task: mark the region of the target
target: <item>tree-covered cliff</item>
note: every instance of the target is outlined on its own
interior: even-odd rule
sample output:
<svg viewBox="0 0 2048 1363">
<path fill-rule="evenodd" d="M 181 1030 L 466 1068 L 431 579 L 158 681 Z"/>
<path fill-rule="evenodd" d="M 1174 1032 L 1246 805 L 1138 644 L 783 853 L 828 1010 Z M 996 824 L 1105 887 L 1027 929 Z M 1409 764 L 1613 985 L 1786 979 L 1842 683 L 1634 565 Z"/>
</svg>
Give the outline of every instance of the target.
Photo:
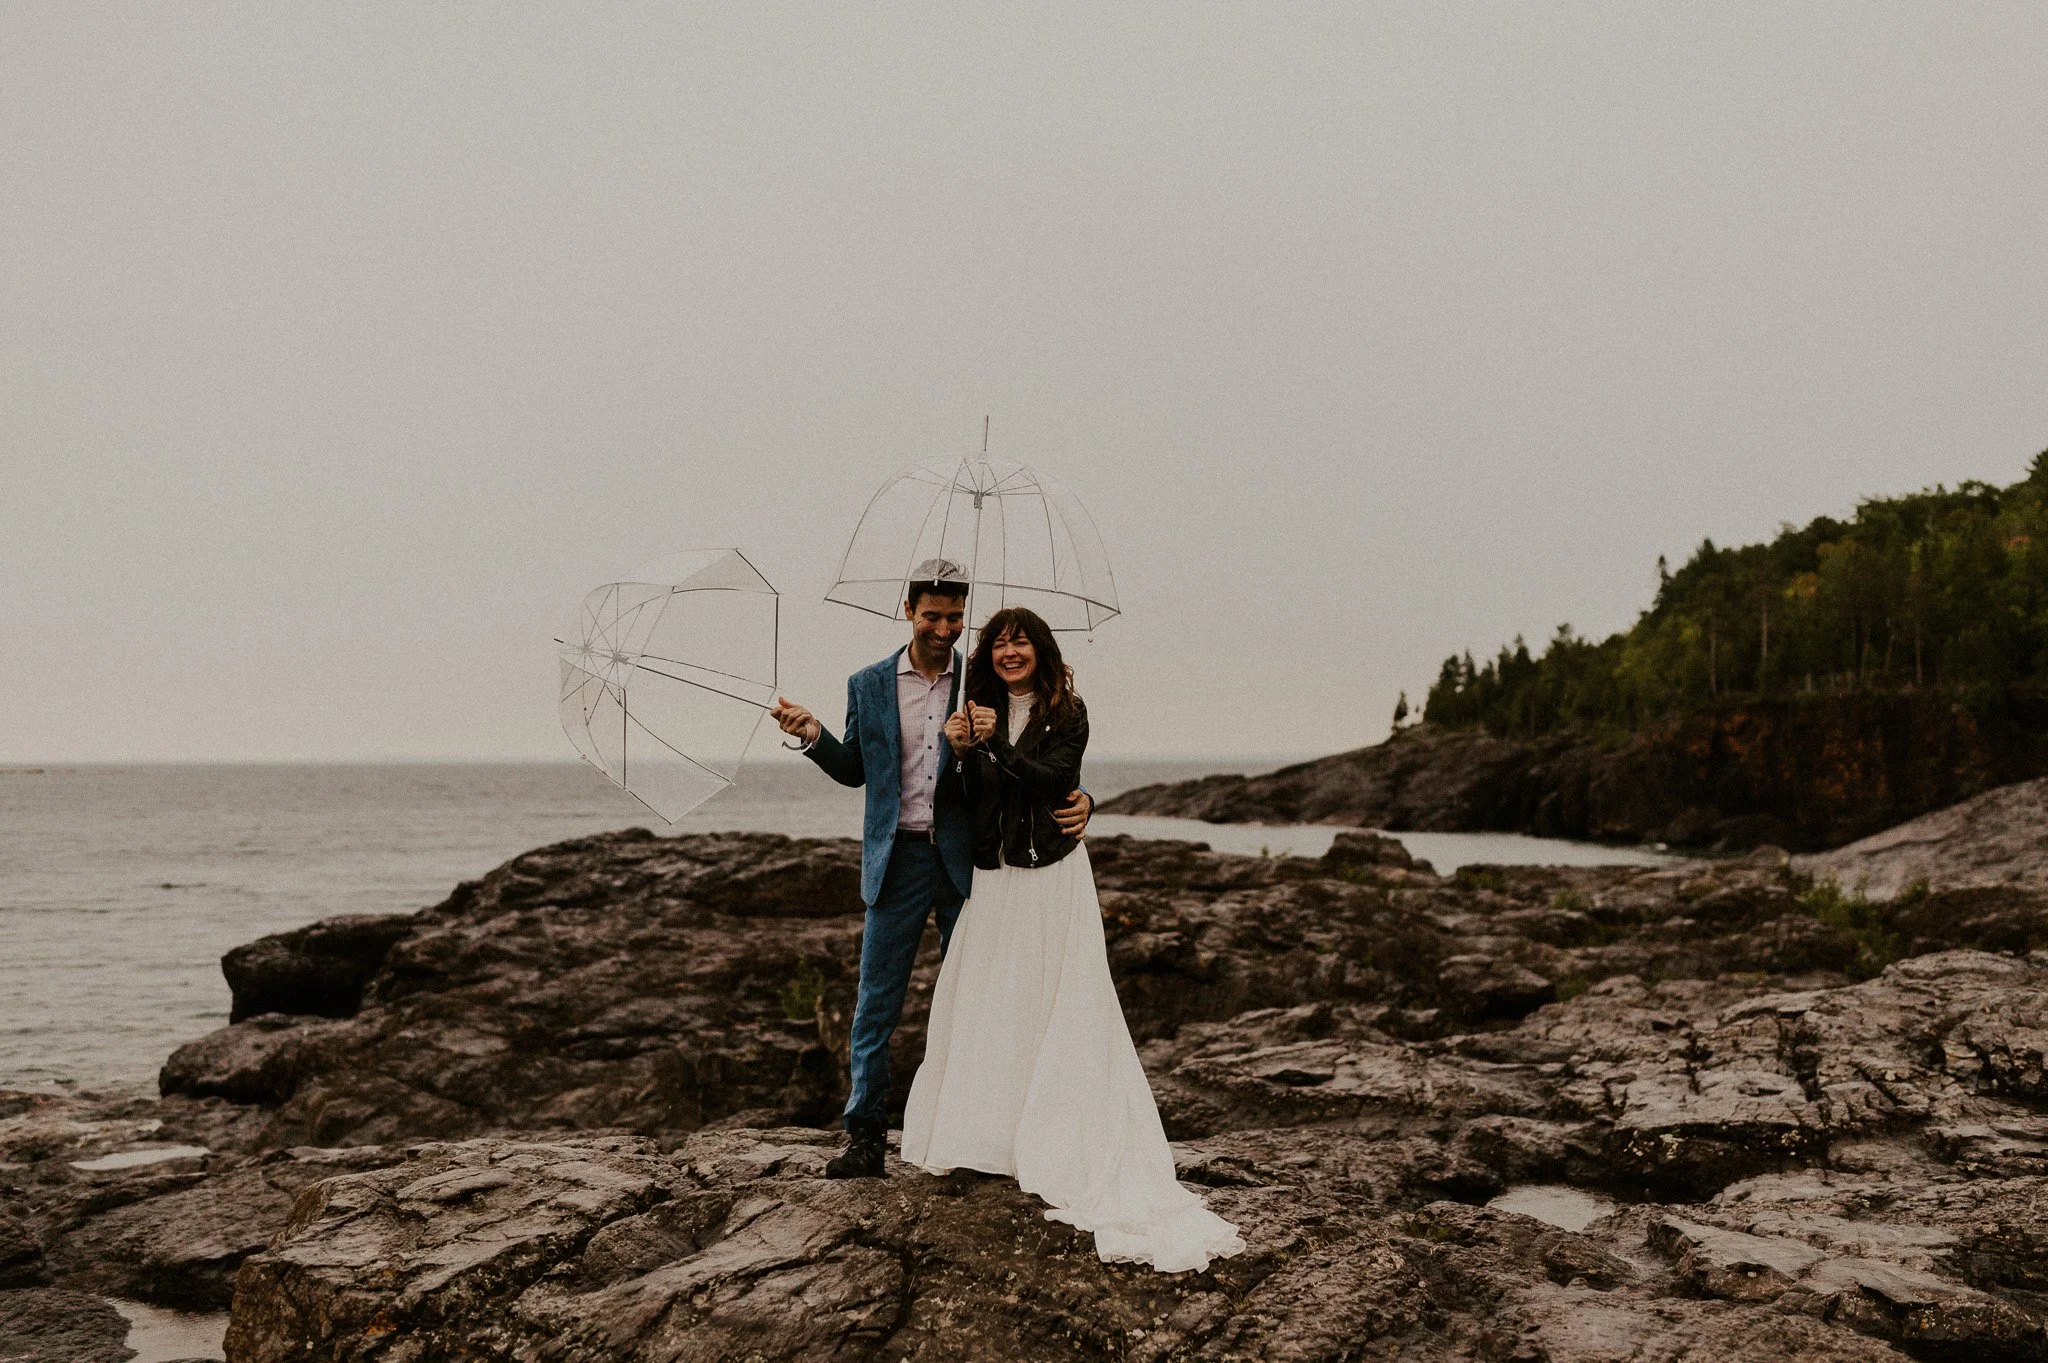
<svg viewBox="0 0 2048 1363">
<path fill-rule="evenodd" d="M 1594 643 L 1562 625 L 1538 657 L 1519 639 L 1482 665 L 1467 654 L 1447 658 L 1426 700 L 1425 719 L 1445 728 L 1483 726 L 1496 735 L 1532 737 L 1570 728 L 1628 731 L 1720 702 L 1812 694 L 1893 693 L 1932 688 L 1966 697 L 1998 697 L 2014 687 L 2048 688 L 2048 451 L 2034 457 L 2028 477 L 2004 488 L 1977 482 L 1864 501 L 1849 522 L 1826 517 L 1785 529 L 1771 542 L 1724 549 L 1706 540 L 1677 572 L 1663 569 L 1656 599 L 1631 629 Z"/>
</svg>

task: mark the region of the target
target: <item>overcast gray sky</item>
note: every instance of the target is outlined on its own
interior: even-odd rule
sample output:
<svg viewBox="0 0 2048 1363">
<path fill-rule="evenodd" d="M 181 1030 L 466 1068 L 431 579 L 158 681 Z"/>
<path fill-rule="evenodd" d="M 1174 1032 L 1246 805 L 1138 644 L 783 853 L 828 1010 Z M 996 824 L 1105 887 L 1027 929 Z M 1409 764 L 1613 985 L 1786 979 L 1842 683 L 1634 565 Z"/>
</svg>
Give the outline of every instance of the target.
<svg viewBox="0 0 2048 1363">
<path fill-rule="evenodd" d="M 1936 481 L 2016 479 L 2048 432 L 2048 5 L 1642 5 L 127 5 L 15 2 L 0 20 L 0 761 L 572 756 L 554 717 L 551 628 L 587 588 L 660 551 L 737 543 L 786 594 L 785 689 L 837 720 L 846 673 L 897 642 L 889 625 L 819 600 L 861 504 L 901 464 L 976 446 L 988 412 L 995 450 L 1066 480 L 1101 524 L 1127 613 L 1072 650 L 1101 754 L 1324 752 L 1381 738 L 1399 687 L 1418 698 L 1444 654 L 1572 624 L 1602 634 L 1648 603 L 1656 560 Z"/>
</svg>

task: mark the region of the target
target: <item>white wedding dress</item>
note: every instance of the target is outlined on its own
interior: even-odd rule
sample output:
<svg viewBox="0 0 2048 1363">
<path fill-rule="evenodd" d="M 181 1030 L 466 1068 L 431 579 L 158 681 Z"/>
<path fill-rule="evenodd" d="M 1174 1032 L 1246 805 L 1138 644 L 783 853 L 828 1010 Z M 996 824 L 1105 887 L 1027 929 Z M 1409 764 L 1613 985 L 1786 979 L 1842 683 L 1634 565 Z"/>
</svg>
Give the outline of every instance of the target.
<svg viewBox="0 0 2048 1363">
<path fill-rule="evenodd" d="M 1177 1180 L 1166 1137 L 1110 976 L 1098 902 L 1085 842 L 1049 868 L 978 870 L 952 935 L 931 1005 L 926 1053 L 907 1100 L 901 1158 L 938 1174 L 961 1166 L 1016 1178 L 1020 1187 L 1050 1204 L 1044 1215 L 1093 1233 L 1100 1260 L 1143 1262 L 1162 1272 L 1196 1271 L 1246 1248 L 1237 1231 Z M 1012 707 L 1010 730 L 1014 742 L 1028 706 Z"/>
</svg>

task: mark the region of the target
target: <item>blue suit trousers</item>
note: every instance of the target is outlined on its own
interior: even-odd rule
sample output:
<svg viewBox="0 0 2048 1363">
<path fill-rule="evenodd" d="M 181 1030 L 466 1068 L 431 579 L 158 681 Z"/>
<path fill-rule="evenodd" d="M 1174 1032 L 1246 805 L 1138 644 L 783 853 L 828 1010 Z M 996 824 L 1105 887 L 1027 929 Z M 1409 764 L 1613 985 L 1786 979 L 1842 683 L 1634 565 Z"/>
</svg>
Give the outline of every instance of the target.
<svg viewBox="0 0 2048 1363">
<path fill-rule="evenodd" d="M 879 893 L 866 911 L 850 1050 L 851 1089 L 844 1114 L 849 1126 L 855 1118 L 883 1122 L 890 1086 L 889 1042 L 900 1018 L 914 962 L 928 916 L 936 915 L 943 957 L 964 900 L 942 863 L 937 846 L 930 843 L 902 840 L 894 844 Z"/>
</svg>

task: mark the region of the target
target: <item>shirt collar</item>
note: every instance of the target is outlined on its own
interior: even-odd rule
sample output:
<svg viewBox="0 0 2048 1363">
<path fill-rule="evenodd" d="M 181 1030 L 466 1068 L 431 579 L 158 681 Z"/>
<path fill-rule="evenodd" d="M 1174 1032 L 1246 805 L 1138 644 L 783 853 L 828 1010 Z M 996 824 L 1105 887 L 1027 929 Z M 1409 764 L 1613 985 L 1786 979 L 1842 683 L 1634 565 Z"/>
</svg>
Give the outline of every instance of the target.
<svg viewBox="0 0 2048 1363">
<path fill-rule="evenodd" d="M 906 644 L 898 653 L 896 672 L 897 676 L 910 675 L 918 675 L 920 680 L 924 680 L 914 666 L 910 657 L 910 646 Z M 946 664 L 939 675 L 941 679 L 952 675 L 955 664 L 953 650 L 948 650 Z"/>
</svg>

